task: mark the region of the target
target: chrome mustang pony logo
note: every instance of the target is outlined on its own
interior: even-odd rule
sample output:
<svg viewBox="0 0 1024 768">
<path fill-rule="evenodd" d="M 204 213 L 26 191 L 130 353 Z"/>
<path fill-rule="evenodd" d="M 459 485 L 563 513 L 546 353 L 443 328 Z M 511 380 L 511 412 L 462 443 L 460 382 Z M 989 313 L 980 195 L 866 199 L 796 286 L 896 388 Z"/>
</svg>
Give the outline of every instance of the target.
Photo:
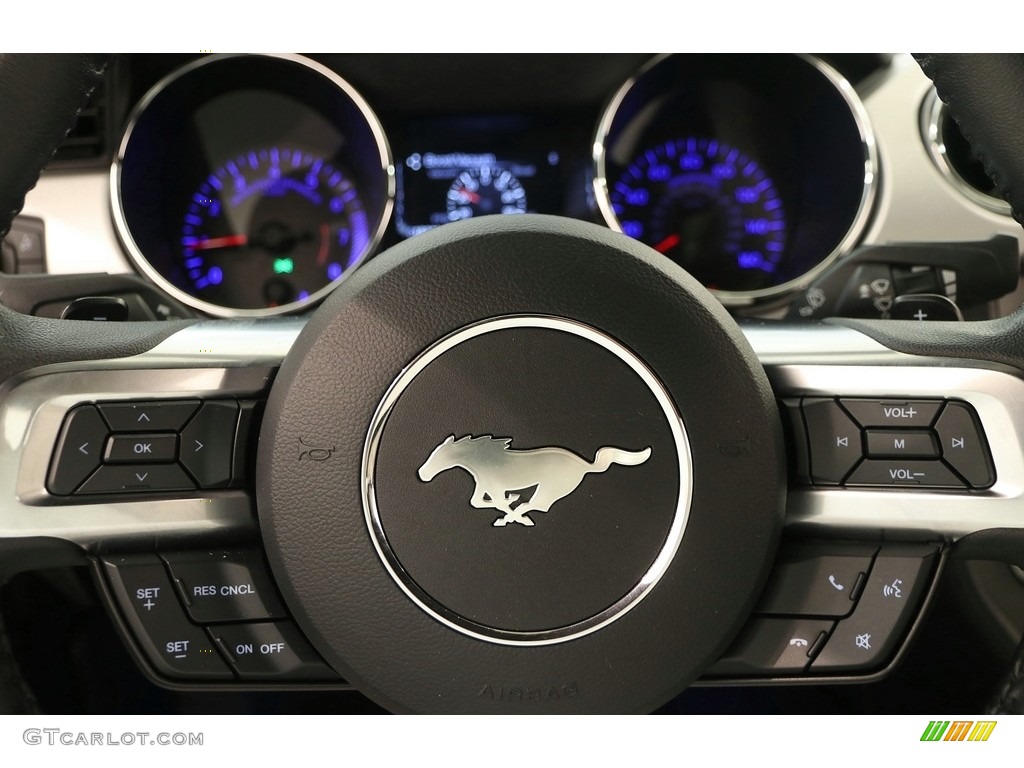
<svg viewBox="0 0 1024 768">
<path fill-rule="evenodd" d="M 474 437 L 468 435 L 457 439 L 452 434 L 437 446 L 418 471 L 419 479 L 428 483 L 441 472 L 458 467 L 467 471 L 477 484 L 470 503 L 474 508 L 499 510 L 505 514 L 493 522 L 493 526 L 507 526 L 510 522 L 533 527 L 534 521 L 527 516 L 531 512 L 548 512 L 553 504 L 573 492 L 588 474 L 605 472 L 614 464 L 633 466 L 644 464 L 652 454 L 649 447 L 639 451 L 630 451 L 612 447 L 601 447 L 591 463 L 571 451 L 556 447 L 521 450 L 510 449 L 511 438 L 496 438 L 490 435 Z M 533 494 L 526 500 L 523 492 L 533 488 Z"/>
</svg>

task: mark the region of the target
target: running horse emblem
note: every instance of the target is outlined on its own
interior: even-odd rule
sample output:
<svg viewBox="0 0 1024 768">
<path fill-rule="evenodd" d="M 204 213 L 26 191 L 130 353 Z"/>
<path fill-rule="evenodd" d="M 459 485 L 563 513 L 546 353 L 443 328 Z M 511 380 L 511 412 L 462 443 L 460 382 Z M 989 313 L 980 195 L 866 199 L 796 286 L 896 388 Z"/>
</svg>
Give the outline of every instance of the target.
<svg viewBox="0 0 1024 768">
<path fill-rule="evenodd" d="M 475 480 L 475 490 L 469 503 L 475 508 L 497 510 L 505 514 L 494 521 L 493 526 L 505 526 L 512 523 L 533 527 L 534 521 L 527 515 L 531 512 L 548 512 L 553 504 L 576 490 L 588 474 L 605 472 L 613 465 L 636 466 L 645 463 L 651 455 L 650 447 L 637 451 L 630 451 L 614 447 L 602 447 L 597 451 L 594 461 L 590 462 L 571 451 L 556 447 L 519 450 L 510 448 L 511 438 L 496 438 L 490 435 L 475 437 L 468 435 L 457 439 L 452 434 L 435 448 L 417 472 L 421 481 L 430 482 L 441 472 L 458 467 L 468 472 Z M 535 489 L 528 499 L 523 498 L 527 489 Z"/>
</svg>

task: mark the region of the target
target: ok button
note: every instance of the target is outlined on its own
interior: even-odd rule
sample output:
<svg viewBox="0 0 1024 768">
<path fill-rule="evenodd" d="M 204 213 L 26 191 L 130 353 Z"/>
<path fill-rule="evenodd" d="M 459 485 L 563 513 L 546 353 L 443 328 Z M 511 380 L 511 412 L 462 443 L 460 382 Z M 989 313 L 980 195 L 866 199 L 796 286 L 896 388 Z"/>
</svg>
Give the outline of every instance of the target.
<svg viewBox="0 0 1024 768">
<path fill-rule="evenodd" d="M 107 463 L 153 463 L 172 462 L 177 458 L 178 436 L 174 434 L 164 433 L 160 434 L 131 434 L 113 435 L 108 438 L 103 460 Z"/>
</svg>

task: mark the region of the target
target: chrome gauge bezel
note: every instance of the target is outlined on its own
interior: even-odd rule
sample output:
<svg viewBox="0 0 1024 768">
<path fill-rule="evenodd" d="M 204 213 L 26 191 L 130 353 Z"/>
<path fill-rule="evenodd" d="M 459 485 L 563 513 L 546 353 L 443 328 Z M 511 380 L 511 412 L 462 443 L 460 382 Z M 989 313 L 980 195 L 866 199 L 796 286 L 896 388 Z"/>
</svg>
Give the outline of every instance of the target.
<svg viewBox="0 0 1024 768">
<path fill-rule="evenodd" d="M 941 100 L 933 86 L 927 93 L 921 107 L 921 135 L 934 165 L 946 181 L 971 202 L 989 211 L 1008 217 L 1012 216 L 1011 206 L 1004 200 L 987 194 L 977 189 L 965 180 L 955 168 L 948 155 L 942 125 L 946 110 L 946 106 Z"/>
<path fill-rule="evenodd" d="M 295 313 L 315 306 L 334 290 L 359 265 L 376 252 L 390 221 L 394 207 L 396 180 L 393 156 L 381 122 L 363 97 L 346 81 L 331 69 L 307 57 L 295 54 L 216 54 L 197 59 L 173 71 L 161 79 L 147 91 L 130 113 L 109 173 L 111 209 L 114 227 L 122 247 L 138 271 L 179 302 L 213 317 L 265 317 Z M 137 243 L 128 224 L 121 192 L 121 183 L 126 153 L 136 126 L 141 117 L 159 95 L 173 83 L 205 67 L 225 60 L 249 57 L 276 60 L 302 66 L 331 84 L 356 108 L 365 121 L 379 153 L 380 167 L 386 193 L 379 221 L 362 253 L 342 275 L 303 299 L 276 307 L 245 309 L 212 304 L 184 291 L 172 283 L 154 267 Z"/>
<path fill-rule="evenodd" d="M 710 290 L 725 306 L 740 307 L 781 298 L 805 288 L 833 263 L 853 250 L 868 226 L 878 193 L 879 181 L 879 165 L 876 141 L 867 111 L 851 84 L 833 67 L 818 57 L 807 54 L 792 54 L 822 75 L 841 97 L 847 106 L 859 134 L 864 163 L 864 183 L 857 211 L 844 235 L 831 251 L 812 268 L 794 279 L 768 288 L 748 291 Z M 606 163 L 606 147 L 613 123 L 626 96 L 648 72 L 674 54 L 661 54 L 652 59 L 620 87 L 607 105 L 597 125 L 592 148 L 594 200 L 605 224 L 617 232 L 623 231 L 611 205 Z"/>
</svg>

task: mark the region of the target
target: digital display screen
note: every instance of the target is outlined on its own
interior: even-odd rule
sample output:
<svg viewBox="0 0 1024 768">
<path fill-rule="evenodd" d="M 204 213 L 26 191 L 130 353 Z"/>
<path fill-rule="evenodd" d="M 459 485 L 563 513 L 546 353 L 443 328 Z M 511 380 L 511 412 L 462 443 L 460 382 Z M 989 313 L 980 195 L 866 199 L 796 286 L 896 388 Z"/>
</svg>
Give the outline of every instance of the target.
<svg viewBox="0 0 1024 768">
<path fill-rule="evenodd" d="M 473 123 L 444 121 L 416 134 L 421 147 L 402 156 L 397 170 L 396 227 L 402 237 L 410 237 L 446 223 L 492 214 L 561 213 L 563 206 L 562 158 L 556 149 L 532 146 L 514 133 L 502 131 L 500 122 L 485 133 L 489 146 L 477 147 L 481 133 Z"/>
</svg>

